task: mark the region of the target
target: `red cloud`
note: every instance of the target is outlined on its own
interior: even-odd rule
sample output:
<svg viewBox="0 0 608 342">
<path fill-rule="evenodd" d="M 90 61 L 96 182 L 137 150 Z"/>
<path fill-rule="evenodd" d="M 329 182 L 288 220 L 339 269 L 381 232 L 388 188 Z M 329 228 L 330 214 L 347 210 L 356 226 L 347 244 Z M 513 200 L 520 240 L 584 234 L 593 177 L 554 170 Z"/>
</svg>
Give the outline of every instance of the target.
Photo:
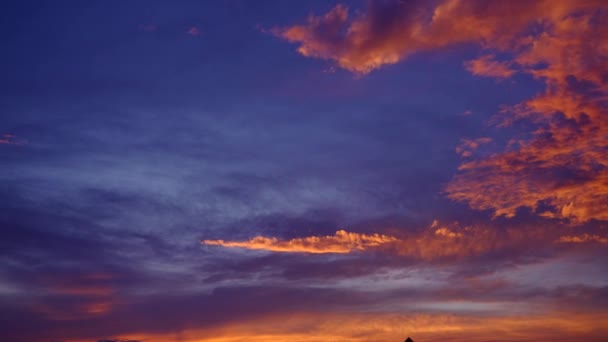
<svg viewBox="0 0 608 342">
<path fill-rule="evenodd" d="M 488 137 L 482 137 L 475 139 L 461 139 L 461 144 L 456 148 L 456 152 L 460 155 L 464 157 L 471 157 L 474 151 L 478 148 L 483 144 L 488 144 L 493 140 Z"/>
<path fill-rule="evenodd" d="M 597 24 L 608 20 L 607 12 L 590 10 L 577 12 L 545 24 L 545 32 L 518 40 L 520 47 L 514 53 L 514 60 L 523 71 L 544 82 L 547 87 L 544 92 L 525 102 L 511 107 L 504 113 L 503 124 L 509 124 L 518 120 L 528 120 L 536 126 L 531 139 L 513 142 L 508 150 L 490 157 L 465 163 L 460 166 L 460 172 L 447 187 L 448 196 L 453 199 L 467 202 L 475 209 L 494 209 L 495 215 L 514 216 L 518 208 L 526 207 L 545 217 L 567 219 L 573 222 L 584 222 L 593 219 L 608 220 L 608 87 L 606 81 L 608 77 L 608 26 Z"/>
</svg>

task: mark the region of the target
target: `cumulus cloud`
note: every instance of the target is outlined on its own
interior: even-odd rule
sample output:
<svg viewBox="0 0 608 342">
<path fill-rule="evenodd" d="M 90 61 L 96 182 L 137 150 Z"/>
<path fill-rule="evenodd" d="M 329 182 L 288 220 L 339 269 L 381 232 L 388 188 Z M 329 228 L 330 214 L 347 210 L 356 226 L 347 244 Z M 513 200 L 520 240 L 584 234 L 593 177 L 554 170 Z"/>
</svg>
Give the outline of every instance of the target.
<svg viewBox="0 0 608 342">
<path fill-rule="evenodd" d="M 513 41 L 520 47 L 513 52 L 513 58 L 523 71 L 544 82 L 546 88 L 544 92 L 525 102 L 512 106 L 504 111 L 502 124 L 508 125 L 519 120 L 525 120 L 536 125 L 530 139 L 512 140 L 506 151 L 478 160 L 463 163 L 460 167 L 460 172 L 447 187 L 448 196 L 453 199 L 468 202 L 471 207 L 478 209 L 493 209 L 496 216 L 513 217 L 519 207 L 527 207 L 539 215 L 552 218 L 567 219 L 573 222 L 585 222 L 593 219 L 608 220 L 608 88 L 606 84 L 608 77 L 608 45 L 604 38 L 608 36 L 608 27 L 597 24 L 608 19 L 605 12 L 592 9 L 576 12 L 574 6 L 565 14 L 545 23 L 543 32 Z M 562 7 L 567 8 L 568 2 L 564 2 Z"/>
<path fill-rule="evenodd" d="M 339 4 L 323 16 L 310 15 L 305 23 L 272 30 L 276 35 L 290 42 L 299 44 L 298 52 L 305 56 L 335 61 L 341 67 L 357 73 L 367 73 L 382 66 L 396 63 L 417 52 L 435 49 L 456 44 L 473 42 L 482 44 L 486 47 L 498 47 L 505 49 L 512 46 L 511 37 L 518 35 L 538 22 L 556 20 L 571 12 L 602 6 L 601 1 L 584 1 L 564 0 L 557 5 L 552 0 L 523 2 L 447 0 L 438 2 L 418 1 L 379 1 L 371 2 L 367 10 L 360 14 L 351 15 L 348 7 Z"/>
<path fill-rule="evenodd" d="M 526 207 L 541 216 L 579 222 L 608 219 L 608 38 L 608 26 L 601 24 L 608 21 L 608 3 L 600 0 L 485 1 L 443 0 L 434 2 L 418 1 L 372 1 L 366 11 L 353 15 L 345 5 L 338 5 L 323 16 L 312 15 L 302 24 L 273 30 L 276 35 L 290 42 L 299 44 L 298 51 L 304 56 L 334 61 L 338 66 L 359 74 L 365 74 L 383 66 L 397 63 L 418 52 L 434 50 L 457 44 L 477 44 L 483 52 L 481 56 L 465 63 L 465 67 L 475 75 L 499 78 L 509 78 L 516 72 L 529 75 L 546 85 L 544 92 L 527 101 L 505 108 L 500 124 L 507 125 L 522 119 L 535 125 L 529 139 L 511 141 L 504 152 L 462 164 L 457 175 L 446 189 L 449 198 L 467 203 L 474 209 L 491 209 L 496 216 L 512 217 L 520 207 Z M 462 146 L 456 150 L 464 157 L 472 157 L 472 150 Z"/>
</svg>

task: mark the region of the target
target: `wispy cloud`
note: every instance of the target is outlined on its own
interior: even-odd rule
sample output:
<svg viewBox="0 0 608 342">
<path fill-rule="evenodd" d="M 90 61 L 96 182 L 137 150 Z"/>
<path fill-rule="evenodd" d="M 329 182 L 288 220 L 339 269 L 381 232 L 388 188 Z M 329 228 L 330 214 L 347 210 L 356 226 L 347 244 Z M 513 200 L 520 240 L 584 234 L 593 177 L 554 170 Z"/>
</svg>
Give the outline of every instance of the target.
<svg viewBox="0 0 608 342">
<path fill-rule="evenodd" d="M 583 243 L 594 242 L 604 244 L 608 244 L 608 237 L 602 237 L 597 235 L 585 233 L 580 235 L 561 236 L 557 241 L 561 243 Z"/>
<path fill-rule="evenodd" d="M 466 139 L 468 138 L 461 139 L 460 145 L 456 147 L 456 152 L 463 157 L 471 157 L 474 151 L 482 145 L 492 142 L 492 139 L 488 137 L 483 137 L 475 139 Z"/>
<path fill-rule="evenodd" d="M 469 71 L 474 75 L 479 76 L 498 78 L 508 78 L 512 76 L 515 72 L 511 67 L 511 63 L 504 61 L 497 61 L 494 55 L 485 55 L 478 58 L 469 61 L 465 63 L 465 68 Z"/>
<path fill-rule="evenodd" d="M 537 243 L 537 247 L 550 244 L 555 239 L 554 234 L 547 233 L 542 230 L 533 228 L 523 229 L 508 229 L 500 231 L 489 227 L 471 226 L 462 226 L 457 223 L 447 225 L 434 221 L 432 225 L 420 231 L 416 231 L 400 237 L 380 234 L 363 234 L 341 230 L 330 236 L 313 236 L 283 240 L 275 237 L 258 236 L 246 241 L 202 240 L 201 243 L 205 245 L 268 251 L 272 252 L 293 253 L 328 254 L 332 253 L 341 254 L 371 251 L 420 260 L 432 260 L 450 257 L 456 257 L 460 258 L 479 255 L 489 252 L 502 250 L 508 248 L 524 248 L 531 242 Z"/>
<path fill-rule="evenodd" d="M 11 134 L 4 134 L 0 135 L 0 146 L 1 144 L 8 145 L 26 145 L 28 142 L 25 140 L 21 140 L 17 139 L 15 135 Z"/>
<path fill-rule="evenodd" d="M 394 237 L 377 234 L 368 235 L 349 232 L 343 230 L 339 230 L 332 236 L 314 236 L 302 238 L 297 238 L 289 240 L 280 240 L 276 238 L 259 236 L 247 241 L 204 240 L 200 242 L 207 245 L 213 245 L 227 247 L 236 247 L 248 249 L 273 251 L 274 252 L 296 252 L 320 254 L 323 253 L 349 253 L 355 251 L 361 251 L 398 240 Z"/>
</svg>

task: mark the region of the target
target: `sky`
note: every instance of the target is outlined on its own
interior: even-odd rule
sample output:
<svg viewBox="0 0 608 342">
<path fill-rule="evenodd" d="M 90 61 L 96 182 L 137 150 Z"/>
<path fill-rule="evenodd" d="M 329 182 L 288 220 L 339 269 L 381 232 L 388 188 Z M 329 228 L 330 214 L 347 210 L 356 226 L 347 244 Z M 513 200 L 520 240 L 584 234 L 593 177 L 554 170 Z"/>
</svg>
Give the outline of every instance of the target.
<svg viewBox="0 0 608 342">
<path fill-rule="evenodd" d="M 0 205 L 0 335 L 10 342 L 282 342 L 391 342 L 411 337 L 417 342 L 503 342 L 606 341 L 608 337 L 608 29 L 608 3 L 604 0 L 503 0 L 253 1 L 28 1 L 6 1 L 0 14 Z"/>
</svg>

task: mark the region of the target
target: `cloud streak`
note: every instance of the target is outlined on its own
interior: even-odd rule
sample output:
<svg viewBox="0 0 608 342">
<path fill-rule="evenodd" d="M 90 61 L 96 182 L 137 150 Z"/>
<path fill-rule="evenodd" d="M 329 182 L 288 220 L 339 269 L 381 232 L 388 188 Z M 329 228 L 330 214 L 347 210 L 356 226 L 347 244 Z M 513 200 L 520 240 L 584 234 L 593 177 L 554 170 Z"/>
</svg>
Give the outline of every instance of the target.
<svg viewBox="0 0 608 342">
<path fill-rule="evenodd" d="M 263 250 L 275 252 L 306 253 L 319 254 L 332 253 L 336 253 L 340 254 L 366 250 L 398 240 L 394 237 L 378 234 L 372 234 L 370 235 L 348 232 L 344 230 L 339 230 L 332 236 L 315 236 L 285 240 L 280 240 L 276 238 L 270 238 L 261 236 L 255 237 L 247 241 L 202 240 L 201 244 L 226 247 L 235 247 L 256 250 Z"/>
<path fill-rule="evenodd" d="M 600 235 L 590 234 L 585 233 L 577 236 L 563 236 L 559 238 L 558 242 L 563 243 L 583 243 L 594 242 L 602 244 L 608 244 L 608 238 L 599 236 Z"/>
<path fill-rule="evenodd" d="M 474 75 L 479 76 L 489 77 L 501 79 L 511 77 L 515 72 L 511 67 L 510 62 L 505 62 L 497 61 L 493 55 L 485 55 L 467 62 L 465 64 L 466 69 Z"/>
<path fill-rule="evenodd" d="M 384 254 L 424 261 L 436 260 L 450 258 L 464 258 L 482 255 L 486 253 L 508 250 L 512 252 L 525 250 L 533 245 L 535 249 L 544 246 L 550 246 L 559 236 L 560 228 L 551 233 L 543 229 L 531 227 L 521 228 L 497 229 L 493 227 L 471 226 L 462 226 L 457 223 L 446 225 L 434 220 L 433 224 L 422 230 L 409 233 L 399 237 L 380 234 L 364 234 L 339 230 L 334 235 L 324 236 L 312 236 L 289 239 L 281 239 L 274 237 L 258 236 L 246 241 L 202 240 L 201 244 L 205 245 L 283 253 L 336 254 L 371 252 Z"/>
</svg>

